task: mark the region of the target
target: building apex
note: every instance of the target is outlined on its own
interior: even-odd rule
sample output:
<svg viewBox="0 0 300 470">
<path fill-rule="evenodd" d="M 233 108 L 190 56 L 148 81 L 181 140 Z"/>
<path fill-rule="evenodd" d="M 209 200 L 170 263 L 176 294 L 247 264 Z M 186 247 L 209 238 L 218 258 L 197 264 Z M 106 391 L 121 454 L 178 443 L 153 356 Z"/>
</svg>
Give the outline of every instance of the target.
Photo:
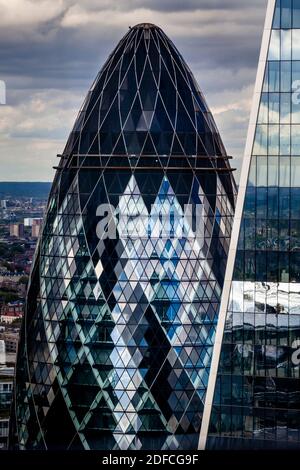
<svg viewBox="0 0 300 470">
<path fill-rule="evenodd" d="M 146 29 L 144 30 L 153 29 L 158 29 L 160 28 L 156 25 L 151 23 L 140 23 L 136 25 L 131 29 Z"/>
</svg>

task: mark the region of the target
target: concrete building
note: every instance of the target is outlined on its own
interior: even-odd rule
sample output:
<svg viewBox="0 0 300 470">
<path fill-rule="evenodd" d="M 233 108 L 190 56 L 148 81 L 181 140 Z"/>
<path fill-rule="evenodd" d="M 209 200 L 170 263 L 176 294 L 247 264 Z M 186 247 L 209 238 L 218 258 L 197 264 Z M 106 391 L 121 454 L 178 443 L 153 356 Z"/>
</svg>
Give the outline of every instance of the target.
<svg viewBox="0 0 300 470">
<path fill-rule="evenodd" d="M 15 301 L 17 302 L 13 302 L 3 305 L 1 309 L 0 320 L 1 322 L 9 324 L 13 322 L 15 320 L 19 318 L 22 318 L 24 310 L 24 306 L 23 302 Z"/>
<path fill-rule="evenodd" d="M 42 225 L 43 219 L 41 218 L 37 218 L 32 220 L 32 238 L 38 238 L 39 236 Z"/>
<path fill-rule="evenodd" d="M 9 427 L 9 422 L 10 412 L 12 397 L 13 384 L 14 368 L 12 367 L 0 366 L 0 450 L 6 450 L 7 446 Z"/>
<path fill-rule="evenodd" d="M 19 337 L 19 333 L 11 331 L 3 331 L 5 332 L 0 332 L 0 341 L 4 341 L 5 345 L 5 350 L 6 354 L 11 354 L 11 353 L 15 354 L 17 351 L 18 341 Z"/>
<path fill-rule="evenodd" d="M 30 227 L 32 226 L 33 218 L 24 218 L 24 226 L 26 227 Z"/>
<path fill-rule="evenodd" d="M 16 223 L 14 224 L 10 224 L 10 236 L 12 237 L 23 238 L 24 236 L 24 224 L 20 223 Z"/>
</svg>

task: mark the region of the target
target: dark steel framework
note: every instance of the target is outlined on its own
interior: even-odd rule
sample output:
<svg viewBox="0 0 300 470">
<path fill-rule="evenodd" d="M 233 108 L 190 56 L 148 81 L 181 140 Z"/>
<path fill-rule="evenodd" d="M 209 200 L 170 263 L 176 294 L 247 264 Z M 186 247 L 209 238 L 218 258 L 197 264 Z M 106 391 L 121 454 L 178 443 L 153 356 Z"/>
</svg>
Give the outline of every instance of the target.
<svg viewBox="0 0 300 470">
<path fill-rule="evenodd" d="M 211 114 L 193 76 L 175 47 L 159 27 L 149 24 L 141 24 L 131 29 L 121 41 L 99 73 L 81 109 L 58 166 L 49 201 L 47 212 L 32 271 L 18 355 L 14 407 L 11 430 L 11 445 L 23 449 L 196 449 L 198 441 L 232 224 L 236 190 L 227 156 Z M 176 238 L 176 226 L 170 236 L 149 236 L 100 240 L 95 231 L 100 218 L 96 216 L 98 204 L 111 203 L 134 220 L 138 213 L 151 214 L 153 204 L 169 214 L 175 205 L 180 213 L 187 203 L 201 206 L 205 230 L 200 241 L 192 236 Z"/>
</svg>

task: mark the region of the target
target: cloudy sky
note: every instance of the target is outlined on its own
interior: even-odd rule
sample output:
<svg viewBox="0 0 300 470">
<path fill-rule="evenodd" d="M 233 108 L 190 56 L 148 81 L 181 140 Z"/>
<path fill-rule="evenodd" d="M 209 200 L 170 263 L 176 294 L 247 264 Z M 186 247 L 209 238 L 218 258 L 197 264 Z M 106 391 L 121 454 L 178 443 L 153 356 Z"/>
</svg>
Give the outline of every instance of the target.
<svg viewBox="0 0 300 470">
<path fill-rule="evenodd" d="M 57 161 L 56 154 L 61 152 L 84 97 L 96 74 L 116 44 L 127 31 L 129 26 L 142 22 L 152 22 L 162 27 L 181 52 L 193 71 L 213 112 L 228 153 L 235 157 L 234 165 L 240 168 L 245 141 L 267 0 L 174 0 L 0 0 L 1 21 L 0 36 L 0 80 L 5 80 L 7 91 L 7 104 L 0 107 L 0 181 L 51 181 L 54 174 L 52 167 Z"/>
</svg>

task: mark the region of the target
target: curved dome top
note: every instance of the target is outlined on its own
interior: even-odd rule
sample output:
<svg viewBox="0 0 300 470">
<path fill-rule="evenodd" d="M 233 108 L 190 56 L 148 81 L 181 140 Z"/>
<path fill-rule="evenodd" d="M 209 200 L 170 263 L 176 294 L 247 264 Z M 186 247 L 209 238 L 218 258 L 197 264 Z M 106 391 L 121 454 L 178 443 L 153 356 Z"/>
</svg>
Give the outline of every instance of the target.
<svg viewBox="0 0 300 470">
<path fill-rule="evenodd" d="M 160 29 L 155 24 L 149 23 L 141 23 L 136 25 L 132 28 L 135 29 L 140 29 L 138 28 L 145 29 Z"/>
<path fill-rule="evenodd" d="M 65 154 L 120 155 L 201 155 L 217 156 L 226 155 L 225 150 L 213 119 L 203 96 L 189 68 L 174 45 L 161 29 L 151 23 L 141 23 L 130 29 L 110 56 L 95 80 L 80 111 L 65 150 Z"/>
</svg>

